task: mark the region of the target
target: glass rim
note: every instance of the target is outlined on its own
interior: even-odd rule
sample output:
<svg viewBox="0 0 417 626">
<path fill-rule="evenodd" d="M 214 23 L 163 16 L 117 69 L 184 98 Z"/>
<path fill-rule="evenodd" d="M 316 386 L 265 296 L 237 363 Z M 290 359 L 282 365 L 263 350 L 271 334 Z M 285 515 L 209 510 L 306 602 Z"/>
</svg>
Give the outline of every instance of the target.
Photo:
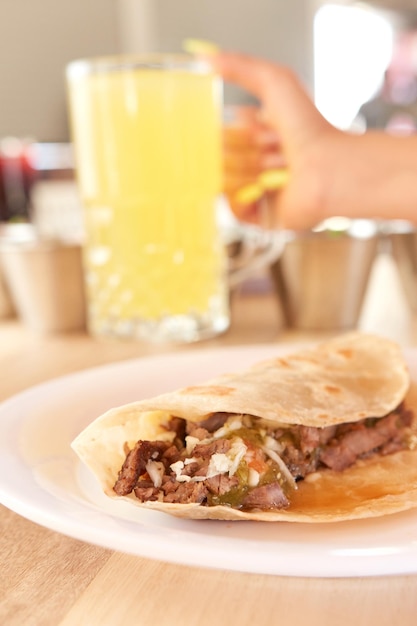
<svg viewBox="0 0 417 626">
<path fill-rule="evenodd" d="M 213 72 L 211 66 L 205 61 L 186 54 L 164 53 L 144 53 L 142 54 L 118 54 L 76 59 L 68 63 L 66 67 L 66 74 L 69 79 L 88 75 L 129 70 L 145 69 L 156 70 L 183 70 L 198 74 L 208 74 Z"/>
</svg>

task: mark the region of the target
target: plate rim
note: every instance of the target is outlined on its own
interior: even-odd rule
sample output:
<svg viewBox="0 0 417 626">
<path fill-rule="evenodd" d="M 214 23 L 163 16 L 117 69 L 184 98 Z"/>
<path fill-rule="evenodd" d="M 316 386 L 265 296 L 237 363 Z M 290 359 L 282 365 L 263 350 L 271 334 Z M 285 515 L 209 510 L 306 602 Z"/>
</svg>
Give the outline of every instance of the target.
<svg viewBox="0 0 417 626">
<path fill-rule="evenodd" d="M 279 542 L 282 552 L 277 563 L 273 554 L 262 562 L 258 559 L 249 563 L 245 551 L 254 552 L 260 542 L 232 537 L 233 544 L 242 549 L 241 559 L 234 555 L 235 560 L 230 563 L 218 562 L 221 555 L 221 542 L 217 536 L 196 535 L 205 538 L 204 545 L 200 546 L 201 554 L 197 559 L 188 553 L 179 556 L 177 548 L 170 550 L 172 540 L 169 535 L 159 539 L 160 549 L 148 548 L 145 537 L 139 549 L 130 550 L 125 541 L 109 542 L 109 535 L 105 532 L 93 534 L 93 529 L 64 516 L 55 510 L 43 511 L 28 501 L 7 490 L 0 472 L 0 502 L 18 514 L 53 531 L 109 549 L 173 563 L 253 573 L 293 576 L 332 577 L 368 576 L 417 573 L 417 533 L 409 545 L 394 549 L 389 547 L 370 556 L 369 551 L 358 549 L 356 554 L 344 554 L 339 545 L 329 549 L 319 565 L 313 562 L 305 562 L 301 554 L 294 554 L 294 545 L 286 546 Z M 20 415 L 20 419 L 12 417 L 2 422 L 1 418 L 9 411 L 18 408 L 21 403 L 37 395 L 41 396 L 52 389 L 57 390 L 73 385 L 90 384 L 89 379 L 99 378 L 120 370 L 169 361 L 203 359 L 208 356 L 218 358 L 225 354 L 237 356 L 243 352 L 248 358 L 260 354 L 266 359 L 273 354 L 281 354 L 304 347 L 307 342 L 289 342 L 280 344 L 253 344 L 202 348 L 190 350 L 154 354 L 121 360 L 86 368 L 50 379 L 31 386 L 11 396 L 0 403 L 0 434 L 7 433 L 7 426 L 12 433 L 13 426 L 18 427 L 29 417 Z M 406 359 L 417 358 L 417 348 L 403 348 Z M 100 514 L 120 521 L 119 517 L 100 510 Z M 10 450 L 10 458 L 16 462 L 16 451 Z M 124 524 L 134 524 L 138 529 L 138 522 L 122 520 Z M 320 556 L 320 551 L 310 550 L 312 556 Z M 258 526 L 258 522 L 238 522 Z M 213 522 L 227 525 L 237 522 Z M 298 552 L 302 551 L 304 546 L 299 544 Z M 386 516 L 392 519 L 401 514 Z M 279 524 L 292 524 L 289 522 L 279 522 Z M 354 519 L 349 525 L 356 524 Z M 15 429 L 16 436 L 20 431 Z M 92 503 L 87 501 L 90 508 Z"/>
</svg>

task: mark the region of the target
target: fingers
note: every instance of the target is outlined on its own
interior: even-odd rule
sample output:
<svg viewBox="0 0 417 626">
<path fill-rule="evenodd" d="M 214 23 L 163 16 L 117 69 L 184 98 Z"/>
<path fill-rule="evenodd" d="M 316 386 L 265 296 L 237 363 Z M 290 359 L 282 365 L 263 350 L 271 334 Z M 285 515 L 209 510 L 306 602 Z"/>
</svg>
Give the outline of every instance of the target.
<svg viewBox="0 0 417 626">
<path fill-rule="evenodd" d="M 283 154 L 275 151 L 267 152 L 262 155 L 261 162 L 261 170 L 271 170 L 285 168 L 287 164 L 286 160 Z"/>
<path fill-rule="evenodd" d="M 230 202 L 233 203 L 233 196 L 239 188 L 255 180 L 261 170 L 262 151 L 255 141 L 253 131 L 242 122 L 234 120 L 232 124 L 225 123 L 223 130 L 223 161 L 224 183 L 224 191 L 229 197 Z M 236 119 L 242 119 L 242 114 L 240 107 L 236 107 Z"/>
<path fill-rule="evenodd" d="M 224 156 L 223 165 L 223 190 L 228 200 L 230 208 L 238 216 L 251 214 L 256 215 L 259 201 L 264 199 L 265 193 L 263 188 L 256 194 L 257 198 L 253 199 L 251 189 L 256 187 L 256 182 L 266 168 L 281 167 L 284 161 L 280 148 L 276 132 L 267 126 L 263 120 L 258 106 L 244 106 L 226 106 L 223 133 Z"/>
<path fill-rule="evenodd" d="M 286 151 L 292 147 L 295 143 L 299 143 L 320 127 L 328 124 L 320 114 L 306 90 L 297 77 L 290 69 L 270 62 L 245 55 L 221 52 L 209 58 L 211 66 L 222 75 L 224 80 L 232 82 L 247 90 L 261 101 L 263 113 L 267 123 L 277 133 L 284 145 Z"/>
<path fill-rule="evenodd" d="M 245 55 L 221 52 L 208 59 L 212 65 L 223 77 L 227 81 L 233 82 L 254 95 L 259 99 L 263 100 L 267 91 L 268 91 L 276 76 L 278 66 L 263 60 L 262 61 Z"/>
<path fill-rule="evenodd" d="M 278 135 L 272 128 L 264 126 L 258 128 L 254 136 L 255 142 L 260 146 L 266 149 L 273 149 L 277 150 L 280 144 Z"/>
</svg>

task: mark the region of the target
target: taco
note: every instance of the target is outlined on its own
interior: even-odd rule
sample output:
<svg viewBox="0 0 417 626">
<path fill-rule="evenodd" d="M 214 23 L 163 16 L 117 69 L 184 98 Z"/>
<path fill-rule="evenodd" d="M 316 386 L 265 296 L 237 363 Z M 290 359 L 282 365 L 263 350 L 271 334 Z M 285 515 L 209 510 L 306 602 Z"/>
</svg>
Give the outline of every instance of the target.
<svg viewBox="0 0 417 626">
<path fill-rule="evenodd" d="M 107 496 L 128 500 L 135 505 L 185 518 L 206 519 L 319 522 L 364 518 L 402 511 L 417 505 L 417 445 L 413 409 L 417 405 L 404 356 L 398 345 L 384 338 L 360 333 L 350 333 L 308 349 L 258 363 L 246 371 L 222 375 L 210 381 L 112 409 L 89 425 L 71 444 L 80 459 L 94 472 Z"/>
</svg>

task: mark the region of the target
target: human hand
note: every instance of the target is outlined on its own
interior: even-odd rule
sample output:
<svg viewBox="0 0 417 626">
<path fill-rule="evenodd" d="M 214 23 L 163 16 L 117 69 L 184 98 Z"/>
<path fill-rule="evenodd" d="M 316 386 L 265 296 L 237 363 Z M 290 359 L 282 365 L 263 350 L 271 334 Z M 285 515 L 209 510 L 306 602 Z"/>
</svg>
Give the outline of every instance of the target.
<svg viewBox="0 0 417 626">
<path fill-rule="evenodd" d="M 236 193 L 238 183 L 246 184 L 252 176 L 257 176 L 265 169 L 287 166 L 290 177 L 284 189 L 270 196 L 274 204 L 275 216 L 281 225 L 292 228 L 306 228 L 314 225 L 322 219 L 324 188 L 326 181 L 326 146 L 339 132 L 323 118 L 295 74 L 287 68 L 262 60 L 242 55 L 219 52 L 209 56 L 209 61 L 225 80 L 236 83 L 257 97 L 261 104 L 261 108 L 250 113 L 244 112 L 245 125 L 241 126 L 239 137 L 246 151 L 245 158 L 236 151 L 236 130 L 232 133 L 225 132 L 225 190 L 232 208 L 239 217 L 253 220 L 256 215 L 257 202 L 238 203 Z"/>
<path fill-rule="evenodd" d="M 269 172 L 278 168 L 283 168 L 285 164 L 277 135 L 262 119 L 262 110 L 257 106 L 249 106 L 238 105 L 225 107 L 223 133 L 224 161 L 223 173 L 224 177 L 223 189 L 230 207 L 237 217 L 243 216 L 246 220 L 259 222 L 266 201 L 269 204 L 275 190 L 262 187 L 259 182 L 265 171 Z"/>
<path fill-rule="evenodd" d="M 238 54 L 220 52 L 216 46 L 193 40 L 189 53 L 204 57 L 225 80 L 236 84 L 250 92 L 260 101 L 262 121 L 275 133 L 279 146 L 279 151 L 289 176 L 282 187 L 283 179 L 277 181 L 281 190 L 274 195 L 274 219 L 283 227 L 294 229 L 308 229 L 330 217 L 339 216 L 354 218 L 405 219 L 417 224 L 417 158 L 417 134 L 399 138 L 383 131 L 368 131 L 361 135 L 337 129 L 324 119 L 296 75 L 288 68 L 260 59 Z M 249 202 L 247 210 L 240 213 L 240 217 L 250 219 L 252 207 Z M 258 179 L 278 172 L 269 170 L 259 174 Z"/>
</svg>

